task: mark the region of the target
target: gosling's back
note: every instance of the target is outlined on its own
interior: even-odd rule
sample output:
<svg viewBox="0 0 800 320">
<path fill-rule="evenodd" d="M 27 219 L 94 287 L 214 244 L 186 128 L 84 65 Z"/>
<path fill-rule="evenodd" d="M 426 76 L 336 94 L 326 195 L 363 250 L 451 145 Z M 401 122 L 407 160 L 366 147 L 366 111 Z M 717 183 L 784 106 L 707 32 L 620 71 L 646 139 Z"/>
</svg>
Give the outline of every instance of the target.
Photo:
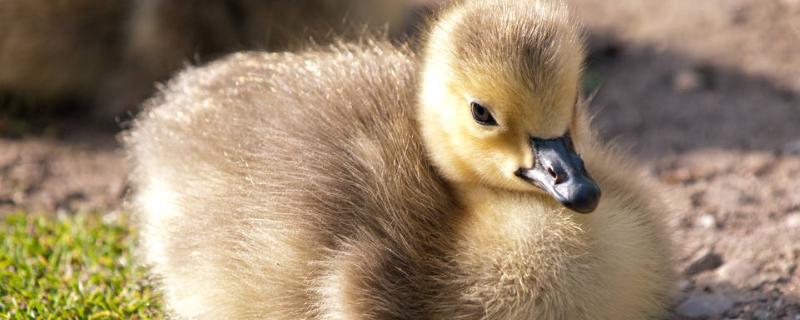
<svg viewBox="0 0 800 320">
<path fill-rule="evenodd" d="M 127 139 L 134 169 L 135 205 L 140 214 L 146 258 L 163 282 L 167 302 L 180 317 L 294 319 L 353 314 L 427 318 L 422 310 L 433 310 L 437 307 L 424 305 L 434 291 L 432 282 L 421 278 L 437 274 L 435 261 L 445 242 L 436 238 L 443 230 L 452 202 L 444 186 L 428 164 L 414 120 L 416 77 L 414 57 L 405 51 L 378 44 L 367 49 L 341 48 L 325 52 L 294 54 L 240 53 L 206 67 L 185 71 L 152 100 Z"/>
</svg>

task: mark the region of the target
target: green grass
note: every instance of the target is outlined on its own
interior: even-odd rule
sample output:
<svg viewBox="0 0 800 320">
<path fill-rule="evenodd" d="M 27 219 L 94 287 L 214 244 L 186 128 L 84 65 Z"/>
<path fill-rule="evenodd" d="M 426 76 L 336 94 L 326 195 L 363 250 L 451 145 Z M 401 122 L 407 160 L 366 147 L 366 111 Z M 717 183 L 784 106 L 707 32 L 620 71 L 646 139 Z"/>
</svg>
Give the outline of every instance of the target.
<svg viewBox="0 0 800 320">
<path fill-rule="evenodd" d="M 144 270 L 133 262 L 131 251 L 135 240 L 124 218 L 106 221 L 95 215 L 83 215 L 54 218 L 33 217 L 22 214 L 15 214 L 0 222 L 0 319 L 144 319 L 161 318 L 159 297 L 146 279 Z"/>
</svg>

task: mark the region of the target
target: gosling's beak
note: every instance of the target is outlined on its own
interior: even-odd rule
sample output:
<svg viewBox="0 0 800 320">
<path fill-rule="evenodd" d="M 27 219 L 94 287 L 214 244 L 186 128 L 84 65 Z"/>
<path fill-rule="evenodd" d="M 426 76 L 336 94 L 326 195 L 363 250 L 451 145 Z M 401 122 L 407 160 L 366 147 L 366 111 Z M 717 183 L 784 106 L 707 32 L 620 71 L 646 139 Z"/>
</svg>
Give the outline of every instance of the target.
<svg viewBox="0 0 800 320">
<path fill-rule="evenodd" d="M 580 213 L 591 213 L 597 208 L 601 194 L 601 190 L 594 180 L 589 176 L 580 157 L 574 150 L 569 135 L 560 138 L 546 139 L 531 138 L 530 143 L 534 157 L 534 168 L 520 168 L 514 173 L 519 177 L 530 183 L 535 185 L 547 192 L 566 207 Z"/>
</svg>

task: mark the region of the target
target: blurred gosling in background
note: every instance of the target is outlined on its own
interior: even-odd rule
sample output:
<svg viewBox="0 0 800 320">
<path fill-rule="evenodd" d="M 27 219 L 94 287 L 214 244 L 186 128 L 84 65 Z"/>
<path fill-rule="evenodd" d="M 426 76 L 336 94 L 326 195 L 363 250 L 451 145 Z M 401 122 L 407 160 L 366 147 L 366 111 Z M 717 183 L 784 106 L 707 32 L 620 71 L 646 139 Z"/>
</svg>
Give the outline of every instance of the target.
<svg viewBox="0 0 800 320">
<path fill-rule="evenodd" d="M 404 36 L 411 13 L 411 4 L 405 0 L 364 1 L 360 0 L 294 0 L 290 1 L 228 0 L 135 0 L 122 1 L 88 0 L 55 1 L 47 0 L 0 0 L 0 94 L 33 102 L 30 107 L 59 105 L 66 102 L 91 111 L 96 116 L 107 121 L 133 109 L 154 90 L 156 81 L 164 80 L 187 63 L 199 63 L 229 52 L 248 49 L 273 51 L 298 50 L 310 44 L 323 44 L 342 39 L 354 39 L 366 34 L 388 33 L 398 39 Z"/>
</svg>

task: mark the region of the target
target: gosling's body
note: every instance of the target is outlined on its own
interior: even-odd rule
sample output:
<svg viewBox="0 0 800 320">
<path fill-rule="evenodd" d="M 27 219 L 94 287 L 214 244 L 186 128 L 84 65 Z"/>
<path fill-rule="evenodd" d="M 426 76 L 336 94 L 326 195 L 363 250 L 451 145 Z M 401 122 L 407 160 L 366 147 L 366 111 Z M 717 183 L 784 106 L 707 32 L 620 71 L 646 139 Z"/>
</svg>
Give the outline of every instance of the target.
<svg viewBox="0 0 800 320">
<path fill-rule="evenodd" d="M 140 215 L 145 258 L 161 282 L 168 309 L 180 319 L 645 319 L 662 315 L 669 283 L 669 258 L 659 222 L 646 187 L 632 180 L 616 158 L 593 141 L 585 115 L 578 110 L 570 124 L 579 151 L 603 192 L 603 199 L 592 215 L 578 215 L 542 193 L 460 181 L 436 152 L 439 148 L 420 104 L 433 97 L 419 91 L 433 75 L 421 60 L 436 61 L 429 52 L 423 58 L 381 42 L 366 45 L 297 54 L 241 53 L 202 68 L 185 71 L 151 102 L 127 140 L 134 165 L 135 205 Z M 508 1 L 520 7 L 524 1 Z"/>
<path fill-rule="evenodd" d="M 404 279 L 400 271 L 411 272 L 417 260 L 432 253 L 419 246 L 439 246 L 434 237 L 425 241 L 417 237 L 441 234 L 452 204 L 446 189 L 427 164 L 413 119 L 414 65 L 409 56 L 387 45 L 366 51 L 296 54 L 241 53 L 205 68 L 186 71 L 174 80 L 162 97 L 150 103 L 159 106 L 145 113 L 130 138 L 140 191 L 136 199 L 144 223 L 142 237 L 147 255 L 156 275 L 163 277 L 167 301 L 183 319 L 198 316 L 213 319 L 221 317 L 279 319 L 323 318 L 324 314 L 346 314 L 369 311 L 383 314 L 380 307 L 409 316 L 418 313 L 410 304 L 424 302 L 413 289 L 407 298 L 391 286 L 405 287 L 413 279 Z M 360 297 L 364 304 L 349 304 Z M 409 276 L 426 276 L 414 270 Z M 383 296 L 387 301 L 373 304 Z M 409 174 L 396 175 L 399 169 Z M 387 255 L 389 249 L 398 256 Z"/>
</svg>

